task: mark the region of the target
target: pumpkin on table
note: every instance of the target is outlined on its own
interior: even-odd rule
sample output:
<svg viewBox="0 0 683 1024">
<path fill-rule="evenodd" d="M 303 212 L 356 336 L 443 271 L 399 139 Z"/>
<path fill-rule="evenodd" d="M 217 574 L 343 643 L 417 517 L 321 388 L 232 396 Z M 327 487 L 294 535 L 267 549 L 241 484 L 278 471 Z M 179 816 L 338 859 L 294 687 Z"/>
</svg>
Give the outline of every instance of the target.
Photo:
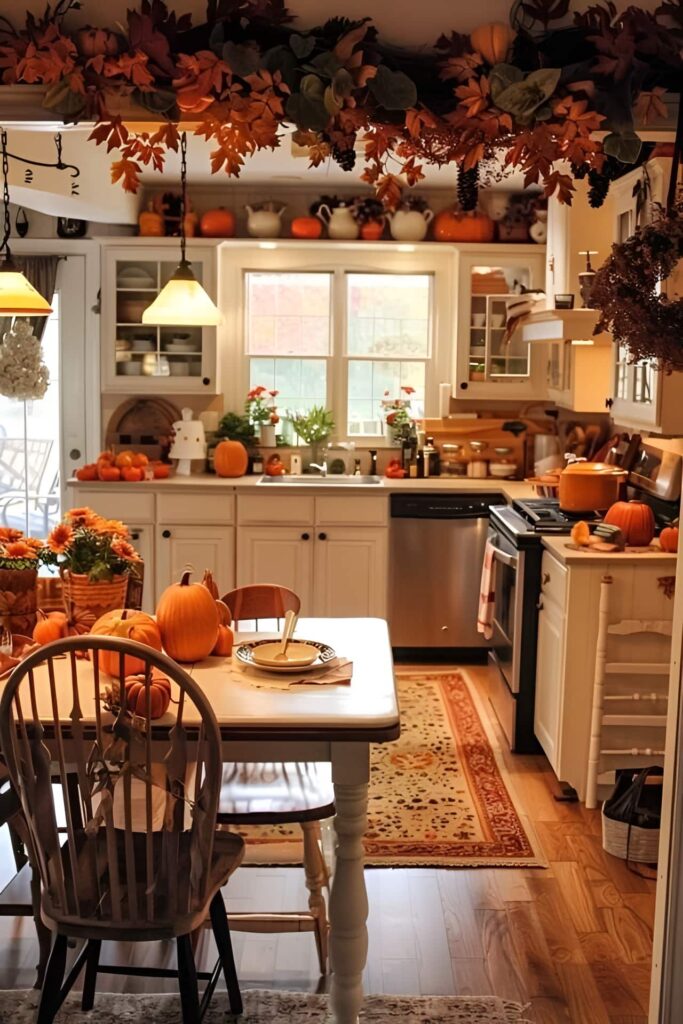
<svg viewBox="0 0 683 1024">
<path fill-rule="evenodd" d="M 92 633 L 96 635 L 126 638 L 140 643 L 161 652 L 162 644 L 160 629 L 154 619 L 145 613 L 133 610 L 116 609 L 101 616 L 92 627 Z M 98 663 L 101 671 L 111 676 L 120 676 L 120 656 L 117 651 L 103 651 L 98 652 Z M 124 661 L 124 675 L 127 676 L 142 672 L 146 669 L 144 661 L 131 655 L 126 655 Z"/>
<path fill-rule="evenodd" d="M 218 636 L 219 614 L 216 602 L 209 589 L 202 583 L 190 583 L 191 571 L 186 569 L 178 583 L 172 584 L 162 593 L 156 609 L 156 619 L 165 651 L 178 662 L 191 662 L 203 659 L 212 653 Z"/>
<path fill-rule="evenodd" d="M 241 442 L 229 440 L 223 440 L 217 446 L 214 452 L 214 466 L 217 475 L 223 477 L 240 477 L 246 473 L 248 465 L 248 455 L 245 447 Z"/>
<path fill-rule="evenodd" d="M 651 542 L 655 532 L 655 522 L 653 512 L 649 505 L 636 500 L 629 501 L 618 501 L 611 506 L 604 517 L 604 523 L 618 527 L 621 531 L 627 545 L 647 547 Z"/>
<path fill-rule="evenodd" d="M 141 717 L 148 717 L 148 699 L 149 701 L 149 718 L 154 719 L 161 718 L 169 707 L 171 696 L 171 688 L 169 679 L 158 670 L 153 668 L 150 673 L 148 688 L 145 673 L 129 675 L 125 678 L 124 685 L 126 700 L 126 705 L 130 712 Z"/>
</svg>

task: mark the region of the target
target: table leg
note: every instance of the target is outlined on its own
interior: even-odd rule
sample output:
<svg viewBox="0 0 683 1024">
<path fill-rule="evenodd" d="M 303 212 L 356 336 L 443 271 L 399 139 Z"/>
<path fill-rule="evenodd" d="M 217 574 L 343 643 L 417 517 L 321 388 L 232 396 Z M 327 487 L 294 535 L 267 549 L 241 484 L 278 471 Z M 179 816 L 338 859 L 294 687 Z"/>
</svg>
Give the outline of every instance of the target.
<svg viewBox="0 0 683 1024">
<path fill-rule="evenodd" d="M 363 999 L 362 977 L 367 955 L 367 927 L 368 902 L 364 878 L 363 836 L 366 830 L 369 769 L 369 748 L 366 743 L 332 744 L 332 767 L 336 806 L 334 823 L 336 834 L 336 863 L 330 896 L 330 960 L 332 970 L 330 1000 L 333 1024 L 356 1024 Z"/>
</svg>

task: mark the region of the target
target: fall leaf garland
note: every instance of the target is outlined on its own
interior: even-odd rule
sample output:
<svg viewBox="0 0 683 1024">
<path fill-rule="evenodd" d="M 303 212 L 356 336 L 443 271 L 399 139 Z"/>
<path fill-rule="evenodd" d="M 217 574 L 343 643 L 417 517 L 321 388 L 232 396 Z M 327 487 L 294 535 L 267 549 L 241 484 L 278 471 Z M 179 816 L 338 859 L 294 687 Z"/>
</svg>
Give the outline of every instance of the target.
<svg viewBox="0 0 683 1024">
<path fill-rule="evenodd" d="M 364 146 L 365 166 L 361 176 L 388 206 L 396 206 L 403 188 L 423 179 L 423 164 L 456 164 L 466 171 L 501 155 L 505 167 L 523 170 L 526 184 L 540 184 L 546 194 L 571 202 L 574 175 L 557 166 L 567 162 L 580 174 L 602 170 L 606 154 L 625 163 L 636 160 L 641 143 L 633 128 L 632 106 L 643 119 L 667 116 L 664 92 L 680 74 L 679 38 L 683 32 L 683 2 L 668 2 L 652 13 L 630 7 L 620 14 L 609 0 L 576 14 L 572 26 L 549 27 L 569 13 L 570 0 L 529 0 L 513 5 L 514 32 L 505 26 L 491 26 L 494 45 L 472 42 L 488 34 L 479 28 L 471 37 L 454 31 L 441 36 L 433 53 L 412 53 L 383 46 L 369 18 L 356 21 L 334 17 L 313 31 L 295 31 L 283 0 L 209 0 L 206 24 L 193 26 L 189 16 L 177 17 L 162 0 L 143 0 L 117 28 L 67 27 L 69 12 L 81 6 L 74 0 L 60 0 L 39 18 L 28 12 L 22 27 L 0 18 L 0 80 L 7 85 L 21 83 L 45 86 L 43 105 L 65 121 L 94 120 L 91 139 L 113 154 L 112 180 L 135 193 L 144 169 L 162 170 L 167 150 L 177 150 L 179 119 L 193 119 L 195 134 L 212 143 L 211 168 L 236 177 L 254 151 L 279 147 L 283 124 L 295 126 L 294 139 L 307 148 L 314 167 L 331 157 L 350 169 L 358 142 Z M 121 100 L 137 103 L 160 121 L 158 129 L 137 131 L 122 122 Z M 608 131 L 603 143 L 595 138 L 596 131 Z"/>
</svg>

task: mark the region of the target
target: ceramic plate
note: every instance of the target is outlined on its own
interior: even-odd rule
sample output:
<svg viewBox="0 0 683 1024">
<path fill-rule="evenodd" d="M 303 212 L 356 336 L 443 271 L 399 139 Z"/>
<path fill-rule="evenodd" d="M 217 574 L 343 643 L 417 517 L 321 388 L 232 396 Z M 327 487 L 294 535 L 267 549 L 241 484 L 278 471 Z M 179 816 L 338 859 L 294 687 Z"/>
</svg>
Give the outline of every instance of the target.
<svg viewBox="0 0 683 1024">
<path fill-rule="evenodd" d="M 333 662 L 337 656 L 333 648 L 323 643 L 312 641 L 293 641 L 291 645 L 313 647 L 317 649 L 318 653 L 314 661 L 309 664 L 289 664 L 275 663 L 267 665 L 257 663 L 254 657 L 254 649 L 268 645 L 272 650 L 274 644 L 279 646 L 279 642 L 271 640 L 262 640 L 241 644 L 235 649 L 234 656 L 240 664 L 269 671 L 287 673 L 307 671 L 318 669 Z"/>
<path fill-rule="evenodd" d="M 268 667 L 280 667 L 289 663 L 294 667 L 304 667 L 312 664 L 319 656 L 319 650 L 315 645 L 297 641 L 291 641 L 287 647 L 286 660 L 278 658 L 281 647 L 281 641 L 272 641 L 274 642 L 255 646 L 252 652 L 253 659 L 258 665 Z"/>
</svg>

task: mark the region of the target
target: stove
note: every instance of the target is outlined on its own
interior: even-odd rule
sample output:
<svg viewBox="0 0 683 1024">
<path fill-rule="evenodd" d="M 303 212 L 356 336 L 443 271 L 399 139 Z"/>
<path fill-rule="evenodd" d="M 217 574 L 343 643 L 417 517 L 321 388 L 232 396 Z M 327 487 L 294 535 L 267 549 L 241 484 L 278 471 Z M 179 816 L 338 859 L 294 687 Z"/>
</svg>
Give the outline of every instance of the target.
<svg viewBox="0 0 683 1024">
<path fill-rule="evenodd" d="M 512 502 L 512 507 L 528 523 L 528 528 L 537 534 L 569 534 L 573 526 L 578 520 L 583 519 L 591 523 L 598 523 L 602 517 L 597 511 L 586 513 L 571 513 L 560 510 L 559 499 L 547 498 L 536 499 L 518 500 Z"/>
</svg>

